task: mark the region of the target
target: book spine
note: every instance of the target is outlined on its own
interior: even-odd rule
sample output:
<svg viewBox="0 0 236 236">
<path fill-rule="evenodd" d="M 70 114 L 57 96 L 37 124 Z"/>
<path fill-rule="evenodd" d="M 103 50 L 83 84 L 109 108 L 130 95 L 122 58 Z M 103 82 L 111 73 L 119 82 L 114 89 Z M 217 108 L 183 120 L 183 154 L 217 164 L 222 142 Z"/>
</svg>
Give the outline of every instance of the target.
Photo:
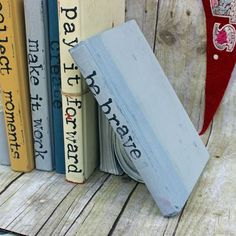
<svg viewBox="0 0 236 236">
<path fill-rule="evenodd" d="M 59 35 L 58 20 L 58 7 L 57 0 L 47 0 L 48 7 L 49 25 L 49 36 L 50 58 L 50 76 L 52 100 L 52 114 L 53 118 L 52 123 L 52 128 L 54 140 L 54 147 L 55 165 L 55 169 L 57 173 L 65 174 L 64 144 L 63 129 L 62 109 L 61 86 L 60 63 Z"/>
<path fill-rule="evenodd" d="M 24 0 L 25 11 L 27 47 L 28 59 L 29 78 L 31 98 L 32 121 L 34 145 L 36 168 L 40 170 L 50 171 L 53 170 L 53 158 L 51 126 L 50 124 L 52 119 L 50 109 L 51 98 L 50 95 L 50 85 L 49 62 L 48 43 L 47 16 L 46 0 Z"/>
<path fill-rule="evenodd" d="M 156 172 L 155 166 L 153 167 L 148 153 L 146 147 L 142 146 L 135 134 L 133 127 L 128 121 L 122 111 L 122 107 L 117 102 L 116 97 L 109 91 L 103 71 L 101 71 L 95 60 L 90 47 L 87 42 L 83 42 L 69 51 L 80 69 L 83 76 L 87 84 L 107 118 L 110 124 L 120 140 L 121 144 L 139 172 L 152 195 L 156 203 L 159 207 L 164 216 L 175 216 L 183 206 L 183 200 L 179 201 L 178 196 L 174 200 L 165 187 L 165 181 L 160 179 L 162 175 Z M 182 192 L 178 194 L 182 195 Z"/>
<path fill-rule="evenodd" d="M 66 175 L 66 179 L 71 182 L 82 183 L 85 181 L 84 170 L 84 163 L 83 156 L 84 156 L 83 139 L 82 106 L 82 87 L 80 73 L 68 50 L 76 45 L 80 40 L 81 35 L 80 14 L 80 0 L 58 0 L 59 24 L 60 55 L 61 67 L 62 95 L 63 118 L 64 134 Z"/>
<path fill-rule="evenodd" d="M 4 119 L 4 115 L 2 103 L 2 93 L 0 89 L 0 138 L 0 164 L 3 165 L 10 165 L 9 155 L 8 148 L 7 138 L 6 133 Z"/>
<path fill-rule="evenodd" d="M 31 171 L 34 167 L 32 140 L 32 135 L 31 123 L 29 105 L 29 96 L 27 74 L 26 52 L 25 43 L 24 15 L 23 6 L 23 0 L 17 0 L 11 1 L 9 0 L 4 0 L 0 2 L 0 12 L 1 16 L 0 27 L 0 59 L 1 83 L 3 103 L 5 121 L 8 140 L 9 153 L 12 170 L 26 172 Z"/>
</svg>

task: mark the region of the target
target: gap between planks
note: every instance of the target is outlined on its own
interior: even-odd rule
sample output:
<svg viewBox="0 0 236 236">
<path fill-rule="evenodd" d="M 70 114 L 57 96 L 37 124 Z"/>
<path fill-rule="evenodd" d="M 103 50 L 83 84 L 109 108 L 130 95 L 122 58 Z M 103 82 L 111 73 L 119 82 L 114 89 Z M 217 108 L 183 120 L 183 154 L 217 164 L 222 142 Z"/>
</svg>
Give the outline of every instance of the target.
<svg viewBox="0 0 236 236">
<path fill-rule="evenodd" d="M 0 195 L 4 193 L 17 179 L 21 177 L 24 173 L 19 172 L 15 172 L 10 169 L 10 167 L 6 166 L 1 166 L 0 164 Z"/>
<path fill-rule="evenodd" d="M 84 191 L 80 192 L 76 191 L 79 190 L 75 188 L 69 193 L 67 195 L 55 209 L 52 213 L 48 219 L 42 226 L 35 235 L 46 235 L 50 234 L 51 235 L 55 234 L 55 235 L 59 234 L 59 230 L 60 226 L 64 229 L 63 235 L 68 231 L 83 212 L 86 207 L 108 179 L 111 176 L 97 171 L 93 175 L 88 181 L 88 186 L 84 188 Z M 68 222 L 63 222 L 64 218 L 68 220 L 67 216 L 71 214 L 75 215 L 73 216 L 68 225 Z M 99 178 L 100 176 L 100 181 L 95 181 Z M 68 207 L 65 210 L 65 204 Z M 76 187 L 79 188 L 79 185 Z M 64 226 L 67 224 L 67 227 Z"/>
<path fill-rule="evenodd" d="M 75 192 L 70 194 L 61 206 L 60 205 L 54 214 L 49 220 L 43 228 L 39 231 L 37 235 L 93 235 L 94 233 L 97 235 L 107 235 L 121 211 L 130 194 L 135 187 L 136 183 L 128 178 L 113 176 L 109 176 L 97 190 L 89 200 L 87 196 L 91 190 L 90 189 L 77 197 Z"/>
</svg>

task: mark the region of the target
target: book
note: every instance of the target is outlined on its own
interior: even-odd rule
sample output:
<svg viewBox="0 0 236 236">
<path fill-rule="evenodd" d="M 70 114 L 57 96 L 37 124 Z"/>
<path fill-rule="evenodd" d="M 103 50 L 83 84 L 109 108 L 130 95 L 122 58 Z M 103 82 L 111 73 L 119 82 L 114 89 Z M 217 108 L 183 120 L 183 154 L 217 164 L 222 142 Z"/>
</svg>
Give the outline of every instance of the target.
<svg viewBox="0 0 236 236">
<path fill-rule="evenodd" d="M 38 170 L 50 171 L 54 170 L 53 141 L 51 126 L 52 121 L 51 102 L 50 72 L 49 55 L 49 39 L 48 32 L 47 9 L 47 4 L 46 0 L 24 0 L 25 18 L 28 65 L 28 69 L 30 89 L 30 94 L 32 118 L 35 163 Z"/>
<path fill-rule="evenodd" d="M 81 40 L 117 25 L 124 21 L 125 4 L 124 0 L 73 0 L 59 0 L 59 27 L 60 49 L 61 72 L 62 90 L 63 117 L 66 172 L 66 179 L 71 182 L 82 183 L 91 175 L 98 164 L 98 135 L 97 112 L 97 104 L 91 93 L 89 92 L 85 82 L 81 80 L 81 75 L 70 54 L 68 50 L 74 46 Z"/>
<path fill-rule="evenodd" d="M 4 120 L 4 113 L 2 103 L 2 93 L 0 88 L 0 138 L 0 164 L 3 165 L 10 165 L 10 162 L 8 148 L 7 138 L 5 125 Z"/>
<path fill-rule="evenodd" d="M 16 171 L 27 172 L 31 171 L 34 167 L 32 137 L 31 118 L 30 111 L 28 78 L 27 73 L 27 69 L 25 37 L 24 18 L 23 0 L 2 0 L 0 4 L 0 12 L 1 16 L 0 27 L 0 55 L 1 61 L 0 66 L 3 106 L 8 143 L 11 168 Z"/>
<path fill-rule="evenodd" d="M 110 123 L 137 169 L 159 208 L 164 216 L 173 216 L 179 213 L 182 209 L 190 195 L 209 158 L 207 151 L 182 105 L 169 82 L 153 52 L 135 21 L 130 21 L 122 25 L 85 40 L 70 50 L 71 54 L 80 70 L 88 86 L 95 97 Z"/>
<path fill-rule="evenodd" d="M 50 72 L 51 92 L 52 108 L 51 106 L 52 114 L 52 131 L 54 140 L 53 142 L 54 148 L 53 146 L 55 161 L 55 171 L 58 173 L 64 174 L 65 172 L 64 144 L 63 129 L 62 108 L 61 87 L 60 64 L 60 57 L 59 38 L 58 15 L 58 5 L 57 0 L 47 0 L 48 10 L 49 34 L 50 63 Z"/>
</svg>

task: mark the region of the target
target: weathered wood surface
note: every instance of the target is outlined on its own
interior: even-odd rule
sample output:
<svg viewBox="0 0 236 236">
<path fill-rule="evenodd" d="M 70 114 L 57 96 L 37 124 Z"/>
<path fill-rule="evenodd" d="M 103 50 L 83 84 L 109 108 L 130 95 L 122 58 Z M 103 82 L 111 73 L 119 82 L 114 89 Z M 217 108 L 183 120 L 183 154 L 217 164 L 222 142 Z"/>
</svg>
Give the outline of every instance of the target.
<svg viewBox="0 0 236 236">
<path fill-rule="evenodd" d="M 236 81 L 232 79 L 221 106 L 214 119 L 212 126 L 202 138 L 206 144 L 211 155 L 211 159 L 203 175 L 186 205 L 182 214 L 171 219 L 163 218 L 160 214 L 145 186 L 141 184 L 136 185 L 133 181 L 124 182 L 124 177 L 112 177 L 98 172 L 83 186 L 75 186 L 64 181 L 64 177 L 56 174 L 36 172 L 25 174 L 19 178 L 20 174 L 11 172 L 7 167 L 0 167 L 0 227 L 31 235 L 75 235 L 94 235 L 94 229 L 97 235 L 179 235 L 236 235 L 236 189 L 235 185 L 236 173 L 236 105 Z M 205 51 L 206 43 L 205 20 L 201 0 L 126 0 L 126 11 L 127 19 L 136 19 L 142 29 L 188 113 L 197 129 L 201 127 L 204 105 L 205 68 L 206 58 Z"/>
<path fill-rule="evenodd" d="M 114 225 L 126 202 L 132 194 L 132 192 L 137 184 L 133 181 L 124 179 L 121 177 L 119 178 L 112 176 L 107 181 L 101 189 L 88 205 L 71 229 L 67 233 L 67 235 L 85 235 L 88 233 L 91 235 L 108 235 Z"/>
<path fill-rule="evenodd" d="M 113 235 L 156 235 L 164 235 L 164 234 L 168 235 L 168 233 L 173 233 L 174 230 L 178 222 L 178 217 L 175 217 L 170 220 L 170 219 L 162 217 L 151 196 L 144 184 L 139 184 L 137 188 L 136 188 L 121 217 L 113 231 Z M 166 230 L 168 226 L 168 231 Z"/>
<path fill-rule="evenodd" d="M 204 12 L 200 0 L 181 1 L 171 0 L 165 1 L 161 0 L 159 5 L 156 42 L 155 52 L 167 76 L 168 77 L 189 114 L 197 129 L 201 124 L 202 113 L 204 110 L 204 97 L 206 57 L 205 58 L 206 46 L 206 36 Z"/>
<path fill-rule="evenodd" d="M 0 196 L 1 194 L 1 193 L 5 191 L 11 184 L 13 182 L 22 175 L 22 173 L 16 172 L 9 170 L 9 167 L 3 166 L 0 165 Z"/>
<path fill-rule="evenodd" d="M 70 183 L 66 183 L 64 176 L 53 173 L 35 171 L 29 174 L 25 174 L 20 178 L 15 181 L 8 189 L 7 191 L 3 192 L 0 198 L 0 228 L 1 228 L 28 235 L 29 233 L 33 232 L 43 224 L 58 205 L 75 185 Z"/>
<path fill-rule="evenodd" d="M 90 200 L 94 197 L 103 185 L 109 176 L 100 172 L 96 172 L 84 185 L 78 185 L 70 192 L 68 194 L 61 204 L 55 209 L 53 213 L 50 217 L 48 221 L 42 226 L 38 233 L 38 234 L 43 236 L 48 235 L 64 235 L 73 228 L 76 228 L 75 231 L 78 229 L 75 227 L 77 219 L 79 218 L 83 211 L 86 206 L 86 210 L 89 203 L 90 205 Z"/>
</svg>

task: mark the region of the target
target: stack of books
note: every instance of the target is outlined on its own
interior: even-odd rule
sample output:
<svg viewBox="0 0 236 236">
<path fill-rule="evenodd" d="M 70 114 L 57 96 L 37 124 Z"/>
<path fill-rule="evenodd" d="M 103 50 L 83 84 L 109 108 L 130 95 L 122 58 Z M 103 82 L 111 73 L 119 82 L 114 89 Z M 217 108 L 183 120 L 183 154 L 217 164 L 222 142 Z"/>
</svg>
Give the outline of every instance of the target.
<svg viewBox="0 0 236 236">
<path fill-rule="evenodd" d="M 0 13 L 2 17 L 0 24 L 0 42 L 2 105 L 0 109 L 0 164 L 9 165 L 16 171 L 26 172 L 35 169 L 46 171 L 55 171 L 65 175 L 67 180 L 76 183 L 84 183 L 98 166 L 103 171 L 118 175 L 125 173 L 135 180 L 145 183 L 163 214 L 167 216 L 175 215 L 181 210 L 208 161 L 208 154 L 197 133 L 173 90 L 153 53 L 136 23 L 132 21 L 124 23 L 125 1 L 120 0 L 2 0 L 0 4 Z"/>
<path fill-rule="evenodd" d="M 68 50 L 81 41 L 95 34 L 116 26 L 124 22 L 125 6 L 124 0 L 99 0 L 95 1 L 89 0 L 2 0 L 1 5 L 1 13 L 3 20 L 0 24 L 1 58 L 6 58 L 1 67 L 1 80 L 3 107 L 0 118 L 3 122 L 3 109 L 5 114 L 5 125 L 1 122 L 1 146 L 0 164 L 11 164 L 12 170 L 27 172 L 35 168 L 44 171 L 55 171 L 66 175 L 66 179 L 71 182 L 82 183 L 91 175 L 99 163 L 99 154 L 98 110 L 96 102 L 93 96 L 82 79 L 79 71 Z M 110 144 L 109 136 L 103 138 Z M 7 153 L 6 144 L 8 140 L 9 155 Z M 99 119 L 103 123 L 104 117 Z"/>
</svg>

